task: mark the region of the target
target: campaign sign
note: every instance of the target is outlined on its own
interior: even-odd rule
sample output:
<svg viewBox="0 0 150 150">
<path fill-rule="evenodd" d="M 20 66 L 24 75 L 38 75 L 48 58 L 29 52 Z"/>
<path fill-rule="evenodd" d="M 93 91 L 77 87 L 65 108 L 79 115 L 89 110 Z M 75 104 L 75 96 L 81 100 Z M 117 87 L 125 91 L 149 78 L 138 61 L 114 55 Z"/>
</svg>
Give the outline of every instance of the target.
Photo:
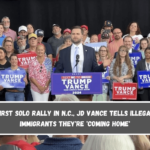
<svg viewBox="0 0 150 150">
<path fill-rule="evenodd" d="M 18 66 L 23 67 L 21 68 L 27 69 L 29 65 L 30 60 L 34 59 L 37 55 L 36 53 L 24 53 L 20 54 L 17 54 L 18 60 Z"/>
<path fill-rule="evenodd" d="M 140 44 L 139 43 L 135 43 L 135 40 L 133 40 L 132 48 L 135 50 L 138 50 L 140 48 Z"/>
<path fill-rule="evenodd" d="M 107 76 L 109 76 L 109 68 L 111 67 L 107 67 L 107 70 L 104 72 L 102 72 L 102 83 L 109 83 L 109 80 L 106 79 Z"/>
<path fill-rule="evenodd" d="M 113 85 L 113 100 L 136 100 L 137 98 L 137 83 L 124 83 L 124 85 L 120 84 L 122 83 L 114 82 Z"/>
<path fill-rule="evenodd" d="M 25 71 L 23 70 L 14 70 L 16 71 L 10 70 L 0 70 L 0 85 L 4 87 L 5 88 L 25 88 L 25 83 L 23 79 L 24 79 L 25 75 Z"/>
<path fill-rule="evenodd" d="M 139 60 L 140 62 L 141 58 L 141 53 L 139 52 L 135 53 L 130 53 L 129 56 L 133 62 L 134 66 L 135 69 L 136 67 L 136 66 Z"/>
<path fill-rule="evenodd" d="M 138 82 L 138 88 L 149 88 L 150 86 L 150 71 L 138 71 L 137 74 L 138 75 L 137 77 L 138 79 L 137 78 Z"/>
<path fill-rule="evenodd" d="M 107 48 L 107 43 L 105 42 L 99 42 L 97 43 L 87 43 L 84 45 L 91 47 L 95 49 L 95 51 L 99 51 L 99 48 L 102 46 L 106 46 Z"/>
<path fill-rule="evenodd" d="M 51 82 L 52 95 L 59 94 L 93 94 L 102 94 L 102 74 L 100 73 L 52 73 L 51 78 L 52 84 Z"/>
</svg>

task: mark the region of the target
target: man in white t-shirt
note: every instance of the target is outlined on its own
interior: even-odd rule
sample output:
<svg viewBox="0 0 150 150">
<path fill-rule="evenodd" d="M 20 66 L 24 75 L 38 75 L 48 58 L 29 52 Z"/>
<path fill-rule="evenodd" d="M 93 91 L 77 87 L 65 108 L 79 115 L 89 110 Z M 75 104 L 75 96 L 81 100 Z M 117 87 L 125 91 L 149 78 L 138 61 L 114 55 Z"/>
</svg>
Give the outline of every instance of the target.
<svg viewBox="0 0 150 150">
<path fill-rule="evenodd" d="M 83 31 L 83 41 L 82 39 L 83 43 L 83 44 L 90 43 L 90 37 L 88 37 L 88 26 L 84 25 L 81 26 L 81 27 Z"/>
</svg>

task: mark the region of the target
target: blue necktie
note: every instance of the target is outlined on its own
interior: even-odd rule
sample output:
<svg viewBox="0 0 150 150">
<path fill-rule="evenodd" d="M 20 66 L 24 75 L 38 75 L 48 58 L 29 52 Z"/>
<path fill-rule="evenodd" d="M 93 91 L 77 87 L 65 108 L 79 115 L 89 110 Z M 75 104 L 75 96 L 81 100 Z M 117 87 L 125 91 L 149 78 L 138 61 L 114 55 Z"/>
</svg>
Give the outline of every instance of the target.
<svg viewBox="0 0 150 150">
<path fill-rule="evenodd" d="M 74 59 L 73 63 L 74 61 L 73 66 L 73 71 L 74 73 L 78 72 L 78 70 L 76 64 L 76 55 L 79 54 L 79 50 L 78 52 L 79 48 L 80 47 L 75 47 L 74 58 Z"/>
<path fill-rule="evenodd" d="M 148 62 L 147 64 L 147 70 L 148 68 L 147 72 L 148 71 L 150 70 L 150 66 Z"/>
</svg>

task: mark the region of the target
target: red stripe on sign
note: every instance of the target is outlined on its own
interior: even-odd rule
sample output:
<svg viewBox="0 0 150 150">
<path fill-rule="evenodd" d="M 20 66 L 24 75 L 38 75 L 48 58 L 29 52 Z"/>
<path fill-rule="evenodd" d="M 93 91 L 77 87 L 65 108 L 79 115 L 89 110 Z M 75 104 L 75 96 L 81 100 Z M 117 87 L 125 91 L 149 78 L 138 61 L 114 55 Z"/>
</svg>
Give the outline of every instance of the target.
<svg viewBox="0 0 150 150">
<path fill-rule="evenodd" d="M 62 76 L 61 79 L 71 79 L 72 76 Z"/>
</svg>

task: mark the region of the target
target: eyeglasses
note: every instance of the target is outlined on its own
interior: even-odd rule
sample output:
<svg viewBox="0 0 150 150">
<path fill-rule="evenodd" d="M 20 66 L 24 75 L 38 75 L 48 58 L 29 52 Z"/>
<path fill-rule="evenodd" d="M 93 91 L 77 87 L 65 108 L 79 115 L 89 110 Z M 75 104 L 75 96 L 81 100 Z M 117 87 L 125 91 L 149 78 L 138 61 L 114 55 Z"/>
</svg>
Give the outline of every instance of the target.
<svg viewBox="0 0 150 150">
<path fill-rule="evenodd" d="M 43 68 L 41 65 L 39 73 L 40 72 L 42 72 L 42 68 Z"/>
<path fill-rule="evenodd" d="M 116 32 L 112 34 L 114 34 L 114 35 L 122 33 L 120 32 Z"/>
<path fill-rule="evenodd" d="M 120 50 L 120 52 L 128 52 L 125 50 Z"/>
<path fill-rule="evenodd" d="M 11 21 L 1 21 L 4 23 L 9 23 Z"/>
</svg>

